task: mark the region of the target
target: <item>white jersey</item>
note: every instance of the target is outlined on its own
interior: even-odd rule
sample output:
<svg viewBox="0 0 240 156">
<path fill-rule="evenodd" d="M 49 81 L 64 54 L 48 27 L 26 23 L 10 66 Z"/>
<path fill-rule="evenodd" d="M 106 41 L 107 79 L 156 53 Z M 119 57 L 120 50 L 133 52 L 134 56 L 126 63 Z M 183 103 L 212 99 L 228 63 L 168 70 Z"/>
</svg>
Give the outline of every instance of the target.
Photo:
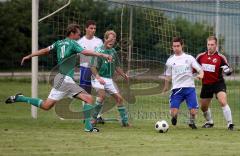
<svg viewBox="0 0 240 156">
<path fill-rule="evenodd" d="M 166 76 L 171 76 L 172 80 L 172 89 L 187 87 L 195 87 L 193 73 L 193 69 L 194 69 L 198 72 L 202 70 L 200 65 L 199 65 L 194 57 L 190 55 L 184 53 L 179 56 L 175 55 L 170 56 L 167 61 L 166 64 L 166 68 L 167 68 L 165 72 Z"/>
<path fill-rule="evenodd" d="M 87 50 L 94 50 L 98 47 L 102 46 L 103 44 L 102 40 L 94 36 L 91 40 L 90 38 L 90 40 L 85 37 L 87 36 L 84 36 L 77 41 L 80 46 Z M 89 63 L 91 59 L 91 57 L 90 56 L 86 56 L 82 54 L 79 55 L 81 55 L 80 58 L 80 66 L 87 67 L 89 67 Z"/>
</svg>

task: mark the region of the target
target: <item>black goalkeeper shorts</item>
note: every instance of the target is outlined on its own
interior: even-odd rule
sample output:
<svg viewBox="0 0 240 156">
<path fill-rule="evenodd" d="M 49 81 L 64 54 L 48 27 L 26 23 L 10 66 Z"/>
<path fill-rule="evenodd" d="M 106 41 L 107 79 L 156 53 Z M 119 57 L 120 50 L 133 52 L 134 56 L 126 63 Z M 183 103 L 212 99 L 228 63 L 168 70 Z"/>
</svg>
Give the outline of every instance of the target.
<svg viewBox="0 0 240 156">
<path fill-rule="evenodd" d="M 213 95 L 218 93 L 219 92 L 224 91 L 222 92 L 226 92 L 226 88 L 227 90 L 225 82 L 220 82 L 218 83 L 208 85 L 204 84 L 203 84 L 201 89 L 200 98 L 213 98 Z"/>
</svg>

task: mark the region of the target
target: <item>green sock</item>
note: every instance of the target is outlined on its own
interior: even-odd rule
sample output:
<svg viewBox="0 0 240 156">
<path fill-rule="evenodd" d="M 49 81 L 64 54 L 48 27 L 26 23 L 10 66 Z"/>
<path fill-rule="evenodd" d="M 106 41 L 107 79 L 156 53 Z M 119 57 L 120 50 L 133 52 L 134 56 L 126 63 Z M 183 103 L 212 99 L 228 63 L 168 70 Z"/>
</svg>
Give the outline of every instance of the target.
<svg viewBox="0 0 240 156">
<path fill-rule="evenodd" d="M 123 123 L 128 123 L 128 116 L 126 110 L 127 109 L 123 106 L 118 106 L 118 110 L 120 114 L 121 119 Z"/>
<path fill-rule="evenodd" d="M 92 126 L 90 121 L 91 119 L 91 112 L 93 108 L 93 106 L 89 104 L 85 103 L 83 107 L 84 113 L 85 126 L 85 130 L 87 130 L 87 131 L 92 129 Z"/>
<path fill-rule="evenodd" d="M 33 105 L 37 107 L 40 107 L 43 101 L 43 100 L 38 98 L 34 98 L 22 96 L 17 96 L 16 101 L 17 102 L 23 102 Z"/>
<path fill-rule="evenodd" d="M 94 120 L 95 119 L 97 119 L 97 117 L 103 106 L 102 102 L 96 101 L 95 107 L 93 115 Z"/>
</svg>

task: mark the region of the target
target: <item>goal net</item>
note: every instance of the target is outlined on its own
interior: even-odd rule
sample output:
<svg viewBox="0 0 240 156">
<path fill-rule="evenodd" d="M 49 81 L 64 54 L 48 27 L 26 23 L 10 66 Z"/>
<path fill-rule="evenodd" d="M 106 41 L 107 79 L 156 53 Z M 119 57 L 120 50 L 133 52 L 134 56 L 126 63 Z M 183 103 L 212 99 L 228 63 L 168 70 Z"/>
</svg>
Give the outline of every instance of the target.
<svg viewBox="0 0 240 156">
<path fill-rule="evenodd" d="M 62 10 L 39 23 L 39 43 L 40 47 L 47 46 L 57 39 L 64 38 L 64 31 L 68 24 L 73 23 L 77 23 L 81 26 L 82 34 L 84 36 L 84 25 L 87 20 L 92 19 L 96 21 L 97 25 L 97 29 L 96 36 L 103 39 L 104 31 L 112 29 L 117 33 L 117 43 L 115 47 L 121 59 L 121 63 L 124 71 L 132 74 L 130 82 L 126 82 L 117 76 L 115 79 L 124 98 L 129 112 L 129 117 L 133 120 L 144 120 L 155 121 L 160 119 L 164 119 L 170 121 L 168 96 L 170 91 L 166 94 L 162 93 L 164 81 L 164 71 L 167 58 L 172 54 L 171 47 L 171 41 L 173 36 L 179 36 L 183 38 L 185 44 L 184 51 L 195 57 L 197 54 L 206 50 L 206 38 L 211 35 L 216 35 L 219 40 L 219 51 L 225 55 L 230 63 L 234 70 L 233 76 L 226 78 L 228 90 L 228 102 L 232 110 L 233 119 L 236 124 L 240 122 L 238 100 L 240 92 L 238 85 L 239 59 L 240 34 L 239 25 L 240 7 L 239 2 L 221 1 L 170 1 L 116 1 L 112 0 L 100 1 L 84 0 L 82 1 L 72 0 L 70 5 Z M 81 118 L 81 102 L 72 101 L 68 102 L 64 102 L 56 107 L 56 112 L 59 117 L 68 119 Z M 49 14 L 67 1 L 49 1 L 40 2 L 39 16 L 42 17 Z M 214 120 L 217 126 L 225 126 L 222 110 L 216 99 L 213 99 L 211 106 Z M 109 118 L 114 120 L 118 118 L 113 99 L 109 98 L 104 104 L 103 117 Z M 50 57 L 39 58 L 39 71 L 48 72 L 56 65 L 55 56 L 51 55 Z M 180 124 L 188 122 L 188 111 L 185 103 L 183 103 L 180 109 L 179 120 Z M 199 109 L 197 120 L 201 125 L 204 121 L 200 110 Z M 75 79 L 79 83 L 79 70 L 76 66 Z M 199 95 L 201 83 L 196 81 L 197 94 Z M 71 103 L 71 105 L 66 105 L 66 103 Z"/>
</svg>

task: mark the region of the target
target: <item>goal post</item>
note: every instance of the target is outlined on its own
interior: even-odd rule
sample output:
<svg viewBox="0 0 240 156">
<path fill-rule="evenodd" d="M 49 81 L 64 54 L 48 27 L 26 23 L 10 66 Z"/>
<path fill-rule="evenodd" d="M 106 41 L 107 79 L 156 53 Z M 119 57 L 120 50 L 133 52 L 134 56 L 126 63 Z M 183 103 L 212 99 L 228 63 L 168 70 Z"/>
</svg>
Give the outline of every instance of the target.
<svg viewBox="0 0 240 156">
<path fill-rule="evenodd" d="M 66 7 L 71 3 L 71 0 L 67 0 L 69 1 L 64 5 L 55 11 L 39 19 L 39 0 L 32 0 L 32 52 L 37 51 L 38 49 L 38 23 L 52 16 Z M 32 71 L 31 82 L 31 94 L 33 98 L 39 97 L 38 96 L 38 57 L 33 57 L 32 60 L 31 73 Z M 31 106 L 31 115 L 33 118 L 37 118 L 37 107 L 33 106 Z"/>
<path fill-rule="evenodd" d="M 38 16 L 39 0 L 32 0 L 32 52 L 37 51 L 38 49 Z M 31 71 L 32 73 L 31 82 L 32 80 L 31 87 L 31 93 L 33 98 L 39 97 L 38 96 L 38 57 L 33 57 L 32 60 L 32 67 Z M 33 106 L 31 106 L 31 115 L 33 118 L 37 118 L 37 107 Z"/>
</svg>

